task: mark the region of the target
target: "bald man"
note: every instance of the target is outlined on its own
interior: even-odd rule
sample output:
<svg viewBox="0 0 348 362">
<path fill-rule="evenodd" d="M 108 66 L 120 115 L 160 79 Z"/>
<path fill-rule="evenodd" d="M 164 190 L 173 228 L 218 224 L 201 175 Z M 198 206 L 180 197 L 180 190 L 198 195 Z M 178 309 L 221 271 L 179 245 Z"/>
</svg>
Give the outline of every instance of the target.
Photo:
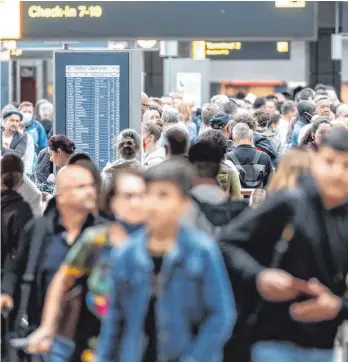
<svg viewBox="0 0 348 362">
<path fill-rule="evenodd" d="M 0 305 L 2 310 L 6 307 L 10 309 L 18 307 L 19 299 L 17 293 L 23 277 L 28 274 L 27 266 L 31 264 L 35 266 L 31 272 L 34 278 L 30 302 L 28 306 L 29 325 L 39 325 L 45 296 L 49 285 L 54 275 L 59 268 L 70 248 L 82 231 L 91 226 L 95 226 L 104 221 L 91 213 L 96 209 L 97 191 L 92 173 L 84 167 L 70 164 L 60 171 L 56 178 L 56 208 L 43 217 L 33 220 L 26 225 L 23 231 L 19 245 L 16 261 L 13 266 L 3 277 Z M 73 315 L 68 319 L 72 324 L 62 330 L 60 335 L 71 338 L 73 334 L 81 331 L 76 331 Z M 77 290 L 71 294 L 82 297 L 81 291 Z M 93 328 L 93 323 L 97 323 L 97 329 L 100 324 L 93 320 L 88 325 Z M 78 310 L 76 318 L 78 318 L 80 310 Z"/>
</svg>

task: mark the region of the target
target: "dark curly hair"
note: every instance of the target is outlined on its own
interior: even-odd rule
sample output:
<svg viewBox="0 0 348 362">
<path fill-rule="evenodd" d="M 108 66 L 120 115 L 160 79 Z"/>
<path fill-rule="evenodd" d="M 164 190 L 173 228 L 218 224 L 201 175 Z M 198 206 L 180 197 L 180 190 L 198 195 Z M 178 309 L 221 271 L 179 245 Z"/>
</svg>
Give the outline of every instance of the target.
<svg viewBox="0 0 348 362">
<path fill-rule="evenodd" d="M 307 130 L 304 135 L 301 143 L 300 146 L 305 146 L 309 143 L 313 141 L 314 141 L 313 136 L 313 134 L 315 134 L 321 124 L 327 124 L 331 125 L 330 120 L 325 117 L 318 117 L 311 125 Z"/>
<path fill-rule="evenodd" d="M 135 158 L 141 147 L 141 138 L 140 136 L 135 130 L 131 129 L 124 129 L 119 135 L 117 139 L 116 146 L 117 152 L 121 159 L 129 160 Z"/>
</svg>

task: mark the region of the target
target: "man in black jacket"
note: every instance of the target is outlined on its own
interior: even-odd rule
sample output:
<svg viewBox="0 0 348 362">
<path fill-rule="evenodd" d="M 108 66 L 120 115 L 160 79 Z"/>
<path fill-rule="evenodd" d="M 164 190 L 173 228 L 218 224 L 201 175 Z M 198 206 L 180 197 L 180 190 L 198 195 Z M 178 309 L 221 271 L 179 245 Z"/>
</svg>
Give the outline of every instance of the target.
<svg viewBox="0 0 348 362">
<path fill-rule="evenodd" d="M 335 336 L 339 324 L 347 313 L 347 304 L 342 300 L 345 290 L 345 277 L 348 271 L 348 131 L 334 130 L 323 142 L 312 163 L 312 176 L 302 179 L 298 191 L 281 191 L 268 197 L 259 208 L 246 214 L 227 227 L 222 234 L 221 247 L 230 272 L 242 288 L 257 291 L 263 300 L 257 318 L 252 337 L 252 362 L 293 361 L 332 361 L 333 355 L 332 350 Z M 274 264 L 275 250 L 279 250 L 279 241 L 282 237 L 290 240 L 287 248 L 276 254 L 281 256 L 275 268 L 270 267 Z M 304 313 L 308 315 L 308 319 L 303 318 Z"/>
<path fill-rule="evenodd" d="M 22 113 L 16 109 L 10 109 L 4 113 L 3 118 L 3 124 L 4 130 L 2 133 L 2 146 L 1 153 L 4 154 L 10 152 L 15 154 L 21 158 L 23 157 L 27 147 L 27 134 L 20 134 L 18 131 L 19 125 L 23 118 Z"/>
<path fill-rule="evenodd" d="M 92 174 L 87 168 L 76 165 L 69 165 L 59 172 L 56 179 L 56 207 L 52 209 L 43 217 L 29 222 L 25 227 L 20 242 L 15 264 L 5 273 L 2 284 L 1 309 L 18 305 L 18 295 L 20 285 L 29 263 L 33 263 L 32 255 L 38 250 L 33 276 L 35 280 L 31 285 L 29 304 L 27 308 L 30 326 L 39 325 L 46 292 L 51 281 L 70 248 L 78 237 L 87 227 L 94 226 L 103 222 L 92 214 L 96 210 L 97 195 L 95 182 Z M 88 314 L 84 307 L 85 303 L 81 302 L 85 298 L 83 286 L 77 286 L 72 293 L 73 297 L 68 302 L 66 311 L 75 312 L 67 319 L 72 323 L 68 327 L 62 326 L 61 335 L 73 340 L 75 334 L 97 335 L 99 331 L 99 321 L 90 314 L 82 320 L 87 324 L 83 327 L 76 324 L 81 313 Z"/>
<path fill-rule="evenodd" d="M 272 162 L 268 154 L 262 151 L 256 150 L 253 144 L 253 136 L 252 132 L 247 124 L 243 123 L 237 123 L 233 129 L 233 138 L 236 148 L 230 152 L 226 154 L 226 159 L 231 161 L 237 166 L 238 162 L 244 170 L 245 165 L 251 167 L 255 164 L 264 166 L 264 170 L 259 174 L 259 178 L 254 180 L 250 180 L 250 183 L 253 182 L 257 185 L 256 188 L 264 188 L 267 184 L 269 179 L 273 172 Z M 250 186 L 246 182 L 244 185 L 242 177 L 241 179 L 242 187 L 249 188 L 255 188 Z M 256 169 L 255 171 L 255 177 L 257 174 Z"/>
</svg>

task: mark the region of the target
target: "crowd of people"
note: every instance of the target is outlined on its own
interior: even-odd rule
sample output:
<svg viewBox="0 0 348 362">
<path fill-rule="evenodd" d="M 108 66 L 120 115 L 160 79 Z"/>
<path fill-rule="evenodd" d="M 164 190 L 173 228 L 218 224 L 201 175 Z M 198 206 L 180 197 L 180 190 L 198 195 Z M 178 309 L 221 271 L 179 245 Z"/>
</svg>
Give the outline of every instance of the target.
<svg viewBox="0 0 348 362">
<path fill-rule="evenodd" d="M 63 134 L 53 135 L 54 106 L 45 99 L 34 105 L 28 102 L 7 105 L 2 111 L 1 166 L 1 242 L 2 280 L 0 305 L 2 313 L 2 352 L 3 361 L 98 362 L 295 362 L 299 361 L 328 362 L 334 360 L 334 346 L 348 317 L 348 304 L 346 280 L 348 273 L 348 105 L 341 103 L 331 87 L 320 84 L 313 89 L 305 87 L 292 97 L 288 94 L 277 94 L 258 98 L 252 94 L 239 93 L 233 98 L 218 94 L 200 108 L 178 91 L 158 99 L 142 94 L 141 130 L 125 129 L 117 136 L 115 144 L 117 158 L 99 170 L 88 154 L 78 152 L 73 141 Z"/>
</svg>

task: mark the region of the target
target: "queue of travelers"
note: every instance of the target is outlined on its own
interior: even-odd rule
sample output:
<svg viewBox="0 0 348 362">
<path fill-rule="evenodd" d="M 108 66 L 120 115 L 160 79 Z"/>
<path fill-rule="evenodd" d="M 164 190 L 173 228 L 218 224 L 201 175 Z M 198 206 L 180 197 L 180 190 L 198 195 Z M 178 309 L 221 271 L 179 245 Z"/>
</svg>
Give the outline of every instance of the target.
<svg viewBox="0 0 348 362">
<path fill-rule="evenodd" d="M 54 107 L 48 100 L 40 100 L 35 106 L 28 102 L 6 106 L 2 112 L 1 157 L 1 240 L 2 279 L 0 305 L 2 313 L 2 358 L 7 362 L 261 362 L 334 361 L 334 348 L 348 314 L 347 279 L 348 273 L 348 105 L 340 104 L 331 87 L 320 84 L 313 89 L 304 88 L 294 96 L 277 94 L 266 97 L 239 94 L 235 99 L 218 94 L 199 109 L 180 92 L 153 99 L 142 93 L 141 109 L 142 119 L 141 130 L 123 129 L 114 141 L 118 159 L 110 160 L 103 170 L 98 170 L 89 155 L 80 152 L 67 136 L 53 134 Z"/>
</svg>

